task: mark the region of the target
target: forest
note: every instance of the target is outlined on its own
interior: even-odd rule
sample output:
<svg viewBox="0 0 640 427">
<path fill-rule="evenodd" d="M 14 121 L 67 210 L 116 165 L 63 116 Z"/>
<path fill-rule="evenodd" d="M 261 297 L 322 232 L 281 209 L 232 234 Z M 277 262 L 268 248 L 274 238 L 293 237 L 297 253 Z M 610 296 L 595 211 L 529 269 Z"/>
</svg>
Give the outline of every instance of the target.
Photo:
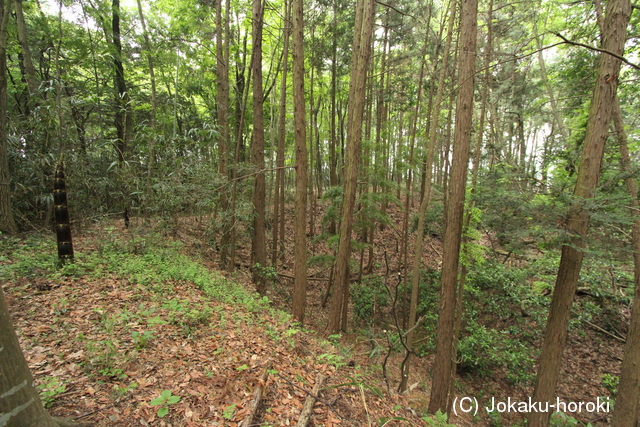
<svg viewBox="0 0 640 427">
<path fill-rule="evenodd" d="M 0 0 L 0 427 L 133 426 L 548 426 L 637 426 L 640 419 L 640 275 L 640 127 L 640 5 L 627 0 L 422 0 Z"/>
</svg>

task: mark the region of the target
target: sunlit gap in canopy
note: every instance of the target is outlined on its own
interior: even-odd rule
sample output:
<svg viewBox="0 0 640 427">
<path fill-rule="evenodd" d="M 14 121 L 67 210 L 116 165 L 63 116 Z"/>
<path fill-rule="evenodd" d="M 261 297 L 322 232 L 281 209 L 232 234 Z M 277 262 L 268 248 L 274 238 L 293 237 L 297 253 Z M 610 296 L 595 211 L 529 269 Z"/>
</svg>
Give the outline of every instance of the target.
<svg viewBox="0 0 640 427">
<path fill-rule="evenodd" d="M 62 2 L 62 15 L 63 19 L 94 31 L 99 31 L 101 28 L 94 17 L 96 10 L 96 6 L 104 8 L 105 12 L 110 14 L 111 2 L 107 0 L 106 1 L 94 0 L 72 0 L 71 2 L 65 1 Z M 137 33 L 141 33 L 142 29 L 137 17 L 138 13 L 136 0 L 120 0 L 120 6 L 123 11 L 133 14 L 136 18 L 136 22 L 134 30 Z M 42 0 L 41 2 L 44 12 L 49 15 L 57 17 L 60 11 L 60 1 L 54 0 Z M 148 13 L 152 10 L 154 4 L 148 0 L 141 0 L 143 12 Z M 155 11 L 155 15 L 163 16 L 164 14 Z M 170 19 L 167 14 L 163 18 Z"/>
</svg>

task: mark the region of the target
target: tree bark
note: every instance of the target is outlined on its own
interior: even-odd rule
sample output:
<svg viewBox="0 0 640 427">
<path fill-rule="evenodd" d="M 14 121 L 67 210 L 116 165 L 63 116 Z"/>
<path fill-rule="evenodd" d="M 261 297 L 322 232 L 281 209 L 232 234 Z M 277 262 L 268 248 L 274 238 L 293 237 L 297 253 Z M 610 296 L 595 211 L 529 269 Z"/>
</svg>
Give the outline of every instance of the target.
<svg viewBox="0 0 640 427">
<path fill-rule="evenodd" d="M 574 194 L 575 201 L 569 210 L 567 218 L 567 229 L 570 241 L 562 247 L 562 253 L 551 304 L 550 311 L 540 358 L 533 399 L 545 408 L 554 397 L 561 365 L 562 354 L 566 342 L 569 317 L 583 258 L 584 239 L 588 233 L 589 211 L 585 202 L 593 197 L 598 181 L 615 98 L 621 61 L 611 55 L 601 54 L 599 64 L 596 83 L 591 103 L 584 144 Z M 613 0 L 608 4 L 607 15 L 604 22 L 602 48 L 622 56 L 631 10 L 630 0 Z M 548 425 L 551 413 L 547 411 L 530 413 L 528 426 L 539 427 Z"/>
<path fill-rule="evenodd" d="M 334 187 L 338 185 L 336 144 L 337 146 L 336 122 L 337 106 L 336 108 L 337 84 L 337 0 L 334 0 L 333 5 L 332 40 L 332 54 L 331 77 L 331 102 L 330 125 L 329 165 L 329 172 L 330 186 Z M 336 234 L 336 221 L 332 218 L 329 225 L 328 232 L 332 235 Z"/>
<path fill-rule="evenodd" d="M 293 82 L 296 166 L 296 194 L 294 244 L 295 246 L 294 271 L 293 318 L 303 324 L 306 305 L 307 273 L 306 234 L 307 173 L 307 159 L 304 93 L 304 41 L 303 0 L 293 0 Z"/>
<path fill-rule="evenodd" d="M 143 31 L 144 45 L 146 53 L 149 70 L 149 76 L 151 87 L 151 110 L 150 127 L 152 135 L 150 142 L 149 155 L 147 162 L 147 181 L 145 190 L 147 194 L 147 200 L 151 200 L 151 196 L 152 192 L 151 183 L 152 172 L 155 161 L 156 137 L 157 96 L 156 91 L 156 83 L 153 57 L 153 53 L 144 15 L 141 0 L 137 0 L 138 12 Z M 145 209 L 145 216 L 149 216 L 149 208 Z M 84 142 L 84 138 L 81 142 Z"/>
<path fill-rule="evenodd" d="M 11 234 L 17 233 L 17 228 L 14 220 L 11 201 L 10 180 L 8 161 L 7 120 L 7 76 L 6 69 L 7 25 L 10 12 L 10 7 L 4 0 L 0 0 L 0 232 Z"/>
<path fill-rule="evenodd" d="M 348 123 L 344 179 L 344 191 L 338 251 L 336 259 L 334 283 L 329 315 L 327 330 L 330 335 L 346 328 L 345 308 L 348 303 L 349 287 L 348 261 L 350 257 L 352 224 L 355 202 L 360 155 L 360 144 L 361 140 L 368 65 L 371 54 L 371 41 L 375 11 L 375 4 L 373 0 L 358 0 L 356 7 L 356 22 L 354 30 L 354 36 L 348 104 Z"/>
<path fill-rule="evenodd" d="M 28 92 L 28 101 L 29 109 L 33 109 L 33 99 L 38 90 L 38 85 L 36 77 L 36 72 L 34 67 L 28 42 L 26 26 L 22 5 L 22 0 L 15 0 L 14 2 L 18 37 L 22 51 L 22 59 L 25 70 L 25 75 L 27 82 Z"/>
<path fill-rule="evenodd" d="M 112 41 L 114 49 L 113 56 L 113 63 L 115 71 L 114 77 L 115 89 L 115 117 L 116 139 L 116 149 L 119 163 L 124 162 L 126 158 L 127 146 L 127 142 L 126 121 L 130 119 L 127 117 L 129 96 L 127 91 L 122 58 L 122 51 L 120 21 L 120 0 L 112 0 Z"/>
<path fill-rule="evenodd" d="M 253 73 L 253 130 L 252 153 L 252 162 L 257 171 L 255 178 L 253 200 L 254 211 L 252 253 L 252 262 L 253 266 L 252 277 L 256 286 L 256 290 L 260 295 L 264 295 L 266 291 L 265 286 L 266 281 L 261 270 L 266 267 L 265 206 L 266 184 L 264 171 L 264 149 L 265 145 L 264 132 L 264 125 L 262 77 L 262 43 L 263 21 L 263 4 L 261 0 L 253 0 L 253 29 L 252 33 L 253 45 L 252 65 Z M 260 267 L 256 268 L 257 263 Z"/>
<path fill-rule="evenodd" d="M 280 228 L 281 216 L 284 217 L 284 167 L 285 145 L 286 133 L 287 81 L 289 54 L 289 38 L 291 22 L 290 11 L 291 8 L 289 0 L 285 0 L 284 5 L 284 39 L 282 73 L 282 78 L 280 92 L 280 100 L 278 122 L 278 139 L 276 159 L 276 181 L 274 197 L 273 237 L 272 242 L 272 266 L 275 267 L 277 263 L 278 247 L 280 238 L 284 243 L 284 233 L 279 233 Z"/>
<path fill-rule="evenodd" d="M 430 203 L 432 183 L 432 166 L 435 149 L 437 128 L 441 102 L 444 89 L 444 79 L 446 75 L 451 43 L 453 35 L 457 9 L 456 5 L 451 2 L 453 10 L 449 15 L 449 21 L 448 30 L 438 83 L 435 106 L 432 111 L 430 126 L 430 137 L 427 157 L 424 169 L 425 173 L 424 182 L 424 193 L 419 208 L 414 257 L 411 275 L 411 296 L 407 328 L 409 332 L 407 333 L 406 344 L 409 351 L 402 366 L 402 376 L 399 388 L 399 392 L 405 391 L 408 384 L 411 354 L 413 347 L 414 326 L 415 326 L 418 302 L 420 270 L 422 262 L 426 212 Z M 424 66 L 423 62 L 420 72 L 420 80 L 422 80 Z M 415 123 L 412 127 L 412 138 L 415 138 Z M 420 89 L 418 96 L 418 105 L 422 94 Z M 418 109 L 416 105 L 416 121 L 418 116 Z"/>
<path fill-rule="evenodd" d="M 217 62 L 216 71 L 217 109 L 217 116 L 219 133 L 218 142 L 218 173 L 225 180 L 229 178 L 228 163 L 229 157 L 230 135 L 229 108 L 230 104 L 229 71 L 229 0 L 227 0 L 227 12 L 223 21 L 222 0 L 216 0 L 216 50 Z M 227 268 L 230 238 L 231 221 L 227 218 L 227 212 L 229 208 L 229 200 L 226 190 L 220 193 L 221 208 L 225 217 L 220 244 L 220 266 L 223 270 Z"/>
<path fill-rule="evenodd" d="M 445 214 L 446 223 L 444 236 L 440 304 L 436 345 L 436 354 L 433 367 L 434 373 L 429 412 L 434 414 L 439 410 L 446 413 L 449 406 L 451 374 L 456 357 L 454 353 L 456 338 L 454 332 L 456 316 L 456 287 L 457 283 L 463 219 L 467 172 L 469 160 L 471 140 L 471 130 L 474 96 L 474 84 L 477 32 L 477 0 L 463 0 L 461 8 L 461 32 L 459 62 L 459 91 L 456 108 L 453 158 L 451 176 Z"/>
<path fill-rule="evenodd" d="M 618 98 L 616 97 L 613 106 L 613 119 L 621 154 L 621 165 L 623 170 L 627 175 L 625 181 L 631 200 L 631 213 L 634 218 L 632 229 L 632 237 L 634 268 L 634 298 L 631 310 L 631 318 L 626 340 L 615 407 L 613 412 L 612 427 L 635 427 L 637 422 L 640 397 L 640 203 L 638 199 L 638 193 L 637 186 L 631 166 L 627 139 Z"/>
</svg>

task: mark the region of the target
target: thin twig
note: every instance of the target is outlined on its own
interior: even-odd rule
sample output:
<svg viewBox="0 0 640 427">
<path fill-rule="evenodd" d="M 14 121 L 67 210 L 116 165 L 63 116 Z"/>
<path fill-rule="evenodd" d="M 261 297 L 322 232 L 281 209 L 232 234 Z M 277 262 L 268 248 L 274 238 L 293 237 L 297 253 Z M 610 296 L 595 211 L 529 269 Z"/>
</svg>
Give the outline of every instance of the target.
<svg viewBox="0 0 640 427">
<path fill-rule="evenodd" d="M 407 16 L 412 18 L 415 20 L 416 18 L 412 15 L 410 14 L 399 10 L 393 6 L 389 4 L 383 2 L 379 0 L 376 0 L 376 3 L 393 10 L 398 13 L 404 16 Z"/>
</svg>

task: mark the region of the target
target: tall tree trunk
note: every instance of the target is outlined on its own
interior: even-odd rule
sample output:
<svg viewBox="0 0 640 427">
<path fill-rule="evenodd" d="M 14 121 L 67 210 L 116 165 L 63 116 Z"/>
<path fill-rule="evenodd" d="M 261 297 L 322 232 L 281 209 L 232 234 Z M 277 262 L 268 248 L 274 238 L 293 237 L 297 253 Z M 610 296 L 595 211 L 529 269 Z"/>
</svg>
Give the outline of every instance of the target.
<svg viewBox="0 0 640 427">
<path fill-rule="evenodd" d="M 613 119 L 621 154 L 621 165 L 623 170 L 627 175 L 625 181 L 631 200 L 631 214 L 634 218 L 632 229 L 632 237 L 634 268 L 634 298 L 631 313 L 630 325 L 625 345 L 617 396 L 611 426 L 616 427 L 633 427 L 637 425 L 638 411 L 640 400 L 640 203 L 638 199 L 638 193 L 637 186 L 631 166 L 627 139 L 618 98 L 616 97 L 613 107 Z"/>
<path fill-rule="evenodd" d="M 322 160 L 323 162 L 322 151 L 320 141 L 320 129 L 319 123 L 323 122 L 322 112 L 324 111 L 322 107 L 324 101 L 324 97 L 319 97 L 317 107 L 314 113 L 313 121 L 314 119 L 315 139 L 315 163 L 316 199 L 313 204 L 314 208 L 314 215 L 315 213 L 315 208 L 316 200 L 322 199 L 323 191 L 323 185 Z"/>
<path fill-rule="evenodd" d="M 570 243 L 563 246 L 560 264 L 552 298 L 549 316 L 540 358 L 533 400 L 544 406 L 553 400 L 560 370 L 563 351 L 566 343 L 568 323 L 583 258 L 584 239 L 588 233 L 589 211 L 585 205 L 586 200 L 593 198 L 598 181 L 615 98 L 621 61 L 609 54 L 601 54 L 599 64 L 596 83 L 590 108 L 583 150 L 574 193 L 575 201 L 567 215 L 567 229 Z M 602 49 L 622 56 L 631 10 L 630 0 L 612 0 L 608 5 L 602 36 Z M 548 426 L 550 415 L 549 410 L 530 414 L 528 425 L 534 427 Z"/>
<path fill-rule="evenodd" d="M 152 170 L 155 163 L 156 135 L 157 98 L 156 91 L 156 83 L 153 56 L 150 40 L 143 11 L 141 0 L 137 0 L 138 12 L 143 30 L 144 46 L 146 53 L 149 70 L 149 76 L 151 87 L 151 109 L 150 128 L 152 133 L 152 137 L 150 142 L 149 157 L 147 161 L 147 183 L 145 191 L 146 191 L 147 195 L 146 199 L 150 201 L 152 192 L 151 183 Z M 148 216 L 149 211 L 148 206 L 145 210 L 145 215 Z"/>
<path fill-rule="evenodd" d="M 338 0 L 334 0 L 333 5 L 332 40 L 332 54 L 331 77 L 331 102 L 330 125 L 329 165 L 329 171 L 330 187 L 334 187 L 338 185 L 337 165 L 337 157 L 336 148 L 337 144 L 336 121 L 337 109 L 336 105 L 337 87 L 337 1 Z M 329 225 L 328 232 L 333 236 L 336 232 L 336 221 L 332 218 Z"/>
<path fill-rule="evenodd" d="M 122 58 L 122 51 L 120 21 L 120 0 L 112 0 L 112 42 L 114 47 L 113 58 L 113 63 L 115 71 L 114 77 L 115 89 L 115 116 L 116 138 L 116 149 L 119 163 L 125 162 L 126 157 L 127 148 L 126 127 L 126 120 L 130 120 L 127 116 L 129 95 L 127 91 Z"/>
<path fill-rule="evenodd" d="M 545 85 L 549 98 L 553 116 L 559 131 L 564 140 L 563 143 L 567 143 L 568 135 L 564 126 L 561 114 L 557 104 L 555 95 L 547 76 L 546 67 L 543 55 L 542 36 L 536 38 L 538 53 L 538 63 L 541 75 L 541 78 Z"/>
<path fill-rule="evenodd" d="M 411 298 L 408 318 L 406 344 L 408 351 L 402 366 L 402 376 L 399 388 L 399 392 L 405 391 L 408 383 L 411 353 L 413 349 L 413 340 L 418 301 L 420 269 L 422 262 L 426 212 L 430 203 L 432 182 L 432 166 L 435 149 L 437 128 L 441 102 L 444 89 L 444 81 L 447 71 L 447 66 L 451 43 L 453 35 L 457 9 L 456 5 L 450 2 L 453 11 L 447 14 L 449 18 L 448 30 L 439 78 L 435 105 L 430 122 L 430 138 L 426 162 L 424 169 L 425 173 L 424 183 L 425 189 L 419 208 L 414 257 L 411 275 Z M 418 116 L 418 108 L 422 94 L 422 89 L 419 90 L 416 111 L 416 121 Z M 420 82 L 422 79 L 425 65 L 423 61 L 420 71 Z M 415 123 L 412 127 L 412 138 L 415 138 Z M 428 38 L 424 41 L 426 46 Z M 422 81 L 420 87 L 422 88 Z"/>
<path fill-rule="evenodd" d="M 456 358 L 454 351 L 456 338 L 454 334 L 456 315 L 456 288 L 458 273 L 467 172 L 469 160 L 471 140 L 471 129 L 474 95 L 474 83 L 477 30 L 477 0 L 463 0 L 461 8 L 461 32 L 459 62 L 459 91 L 456 107 L 456 113 L 452 169 L 445 214 L 446 222 L 443 247 L 443 259 L 440 300 L 440 307 L 436 345 L 436 354 L 433 367 L 434 373 L 429 411 L 433 414 L 440 410 L 446 413 L 449 406 L 451 374 Z"/>
<path fill-rule="evenodd" d="M 314 101 L 314 80 L 315 68 L 311 66 L 310 74 L 309 91 L 310 100 L 309 109 L 309 162 L 308 177 L 309 211 L 309 234 L 312 240 L 315 234 L 315 203 L 314 186 L 313 182 L 314 178 L 314 148 L 314 133 L 318 131 L 315 125 L 315 117 L 314 112 L 315 108 Z M 314 31 L 312 28 L 311 33 L 311 43 L 313 43 L 314 37 Z M 313 58 L 311 58 L 311 62 L 313 62 Z"/>
<path fill-rule="evenodd" d="M 4 233 L 13 234 L 17 232 L 17 228 L 14 220 L 11 201 L 10 180 L 8 161 L 7 120 L 7 76 L 6 69 L 7 25 L 10 12 L 10 7 L 4 0 L 0 0 L 0 231 Z"/>
<path fill-rule="evenodd" d="M 389 28 L 388 24 L 389 18 L 389 13 L 387 12 L 385 18 L 385 24 L 382 48 L 380 78 L 376 103 L 376 131 L 375 138 L 376 160 L 376 169 L 381 168 L 375 172 L 380 180 L 380 191 L 385 194 L 388 190 L 388 186 L 386 182 L 387 176 L 383 177 L 383 173 L 388 175 L 388 160 L 383 153 L 383 146 L 386 146 L 386 141 L 383 142 L 383 132 L 386 137 L 387 121 L 387 109 L 386 92 L 387 78 L 387 58 L 389 46 Z M 385 215 L 388 207 L 388 199 L 385 198 L 381 205 L 381 213 Z M 374 242 L 374 232 L 375 224 L 372 224 L 371 231 L 371 242 Z M 384 223 L 380 222 L 380 230 L 383 231 L 385 227 Z M 372 266 L 372 258 L 370 255 L 369 265 Z"/>
<path fill-rule="evenodd" d="M 236 88 L 237 92 L 236 99 L 236 135 L 235 144 L 234 165 L 232 169 L 231 213 L 230 253 L 230 261 L 228 264 L 228 271 L 232 271 L 235 269 L 236 247 L 237 228 L 235 225 L 237 220 L 236 215 L 238 176 L 238 165 L 243 157 L 244 143 L 244 124 L 249 92 L 249 85 L 244 84 L 245 79 L 244 74 L 245 67 L 244 60 L 247 56 L 246 52 L 243 56 L 243 62 L 239 63 L 236 72 Z M 252 66 L 248 70 L 247 80 L 251 81 L 252 71 Z M 246 35 L 244 41 L 244 46 L 246 51 Z"/>
<path fill-rule="evenodd" d="M 293 0 L 293 78 L 294 112 L 296 160 L 296 197 L 294 242 L 295 246 L 294 271 L 293 316 L 299 322 L 303 324 L 306 304 L 307 274 L 306 233 L 307 170 L 306 128 L 305 117 L 304 90 L 304 41 L 303 0 Z"/>
<path fill-rule="evenodd" d="M 264 125 L 262 77 L 262 40 L 263 18 L 263 5 L 262 0 L 253 0 L 253 29 L 252 33 L 253 47 L 252 63 L 253 75 L 253 129 L 252 162 L 258 173 L 255 178 L 253 200 L 254 211 L 252 253 L 252 262 L 253 266 L 252 275 L 258 293 L 263 296 L 266 292 L 264 275 L 261 269 L 266 267 L 265 209 L 265 194 L 264 153 L 265 142 L 264 135 Z M 257 263 L 261 267 L 255 268 Z"/>
<path fill-rule="evenodd" d="M 229 70 L 229 6 L 230 0 L 227 0 L 227 12 L 223 21 L 222 0 L 216 0 L 216 48 L 217 64 L 216 71 L 217 109 L 217 117 L 219 133 L 218 142 L 218 173 L 225 180 L 229 178 L 228 163 L 229 157 L 230 135 L 229 109 L 230 103 Z M 231 222 L 228 217 L 227 212 L 229 208 L 229 199 L 226 191 L 222 191 L 221 196 L 221 208 L 225 217 L 220 244 L 220 265 L 222 269 L 227 269 L 230 237 Z"/>
<path fill-rule="evenodd" d="M 278 139 L 276 161 L 276 181 L 274 199 L 274 208 L 272 250 L 272 266 L 275 267 L 277 263 L 278 247 L 280 238 L 284 243 L 284 233 L 279 233 L 281 220 L 280 216 L 284 217 L 284 164 L 286 129 L 286 119 L 287 81 L 289 54 L 289 38 L 291 22 L 290 13 L 290 0 L 284 0 L 284 39 L 282 73 L 282 79 L 280 91 L 280 100 L 278 122 Z"/>
<path fill-rule="evenodd" d="M 27 81 L 28 93 L 28 103 L 31 110 L 33 107 L 33 99 L 38 90 L 38 85 L 36 77 L 36 72 L 34 67 L 28 42 L 26 26 L 22 5 L 22 0 L 15 0 L 14 2 L 18 37 L 22 51 L 22 58 L 25 70 L 25 76 Z"/>
<path fill-rule="evenodd" d="M 348 104 L 348 126 L 344 178 L 344 193 L 340 229 L 339 244 L 335 267 L 335 276 L 327 329 L 328 333 L 332 334 L 346 328 L 345 310 L 348 304 L 349 282 L 348 262 L 351 250 L 351 236 L 353 215 L 356 194 L 364 111 L 368 65 L 371 54 L 371 40 L 375 10 L 375 4 L 373 0 L 358 0 L 356 7 L 356 21 L 354 31 L 354 36 Z"/>
</svg>

